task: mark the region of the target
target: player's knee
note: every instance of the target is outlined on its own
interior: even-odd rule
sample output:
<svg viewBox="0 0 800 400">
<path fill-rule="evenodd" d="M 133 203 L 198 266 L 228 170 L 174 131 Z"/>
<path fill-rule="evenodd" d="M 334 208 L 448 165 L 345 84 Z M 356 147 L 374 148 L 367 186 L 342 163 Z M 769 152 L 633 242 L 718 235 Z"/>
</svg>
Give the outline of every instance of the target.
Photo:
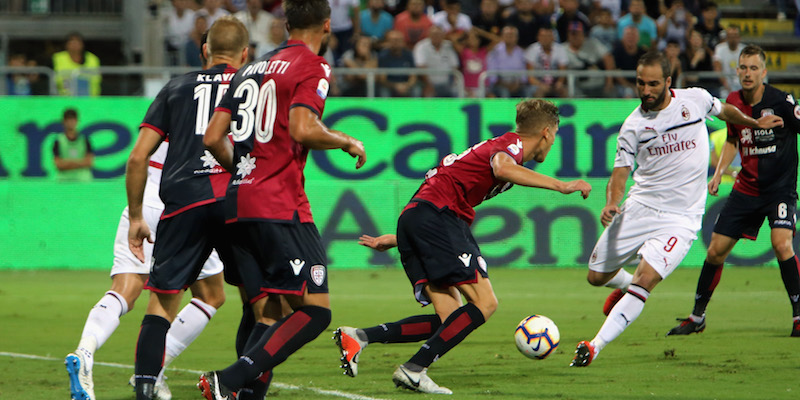
<svg viewBox="0 0 800 400">
<path fill-rule="evenodd" d="M 778 260 L 782 261 L 789 258 L 794 255 L 794 250 L 791 241 L 782 241 L 778 242 L 773 242 L 773 249 L 776 256 Z"/>
<path fill-rule="evenodd" d="M 601 276 L 596 275 L 598 274 L 589 273 L 587 276 L 587 281 L 590 285 L 595 286 L 601 286 L 606 285 L 604 284 L 608 281 Z"/>
<path fill-rule="evenodd" d="M 726 254 L 721 252 L 713 246 L 710 246 L 707 251 L 707 255 L 706 260 L 709 263 L 713 265 L 718 265 L 723 263 L 725 259 Z"/>
<path fill-rule="evenodd" d="M 205 292 L 195 294 L 194 296 L 205 303 L 217 309 L 218 309 L 224 304 L 226 299 L 224 291 L 203 291 Z"/>
</svg>

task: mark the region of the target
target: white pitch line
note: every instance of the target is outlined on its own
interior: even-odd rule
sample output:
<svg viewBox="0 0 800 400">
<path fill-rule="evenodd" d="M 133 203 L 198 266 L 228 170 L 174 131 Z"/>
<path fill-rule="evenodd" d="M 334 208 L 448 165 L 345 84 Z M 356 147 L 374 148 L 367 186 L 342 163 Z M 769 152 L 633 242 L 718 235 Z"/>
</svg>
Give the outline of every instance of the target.
<svg viewBox="0 0 800 400">
<path fill-rule="evenodd" d="M 385 399 L 371 397 L 335 390 L 327 390 L 314 387 L 298 386 L 276 382 L 272 382 L 271 385 L 277 388 L 291 390 L 308 390 L 318 394 L 341 397 L 352 400 L 387 400 Z M 0 352 L 0 356 L 5 357 L 49 361 L 63 361 L 63 359 L 51 357 L 17 353 L 7 352 Z M 96 362 L 93 364 L 107 367 L 127 369 L 133 369 L 133 366 L 124 364 L 103 362 Z M 197 370 L 176 368 L 169 368 L 166 370 L 171 370 L 190 373 L 201 374 L 205 372 Z"/>
</svg>

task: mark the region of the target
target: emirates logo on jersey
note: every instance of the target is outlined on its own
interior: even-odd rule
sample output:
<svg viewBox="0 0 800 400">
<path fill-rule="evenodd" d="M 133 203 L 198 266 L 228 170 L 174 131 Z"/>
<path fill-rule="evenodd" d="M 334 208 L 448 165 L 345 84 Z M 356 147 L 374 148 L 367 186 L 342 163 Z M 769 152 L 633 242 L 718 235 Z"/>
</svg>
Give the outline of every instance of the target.
<svg viewBox="0 0 800 400">
<path fill-rule="evenodd" d="M 684 120 L 687 121 L 689 120 L 691 116 L 689 111 L 684 105 L 681 110 L 681 115 Z"/>
</svg>

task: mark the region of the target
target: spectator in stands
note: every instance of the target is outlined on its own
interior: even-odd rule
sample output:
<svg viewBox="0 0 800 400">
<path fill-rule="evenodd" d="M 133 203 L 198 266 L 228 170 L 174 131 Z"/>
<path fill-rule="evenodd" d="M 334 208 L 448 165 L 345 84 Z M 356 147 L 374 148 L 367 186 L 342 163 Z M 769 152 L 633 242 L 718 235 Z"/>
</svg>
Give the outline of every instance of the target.
<svg viewBox="0 0 800 400">
<path fill-rule="evenodd" d="M 24 96 L 28 96 L 34 94 L 33 85 L 38 79 L 38 74 L 20 73 L 8 73 L 6 79 L 7 95 Z M 8 66 L 13 67 L 27 67 L 36 66 L 36 62 L 33 60 L 28 60 L 25 54 L 12 54 L 9 58 Z"/>
<path fill-rule="evenodd" d="M 353 49 L 348 50 L 342 54 L 342 63 L 345 68 L 378 68 L 378 62 L 377 54 L 373 51 L 373 40 L 370 36 L 361 35 L 357 39 Z M 367 76 L 362 74 L 357 75 L 353 74 L 340 74 L 341 82 L 340 86 L 343 96 L 367 97 Z"/>
<path fill-rule="evenodd" d="M 432 21 L 434 25 L 438 26 L 442 29 L 449 40 L 458 40 L 470 30 L 472 26 L 472 22 L 469 16 L 461 12 L 461 5 L 459 0 L 444 0 L 443 10 L 436 12 L 433 16 Z"/>
<path fill-rule="evenodd" d="M 197 14 L 205 17 L 206 19 L 207 27 L 209 27 L 219 18 L 226 15 L 230 15 L 230 12 L 223 7 L 223 0 L 203 0 L 203 7 L 197 10 Z"/>
<path fill-rule="evenodd" d="M 680 44 L 674 40 L 669 40 L 664 51 L 665 54 L 670 64 L 670 76 L 673 83 L 673 87 L 678 88 L 683 88 L 684 86 L 682 79 L 682 67 L 680 58 L 681 50 Z"/>
<path fill-rule="evenodd" d="M 247 10 L 247 0 L 224 0 L 223 7 L 232 14 L 238 13 L 238 12 Z"/>
<path fill-rule="evenodd" d="M 534 9 L 533 0 L 515 0 L 515 5 L 514 10 L 504 23 L 507 25 L 511 25 L 517 28 L 519 39 L 519 46 L 526 48 L 535 42 L 540 24 L 533 11 Z"/>
<path fill-rule="evenodd" d="M 432 23 L 428 16 L 424 12 L 425 8 L 425 4 L 424 0 L 409 0 L 407 4 L 406 10 L 398 14 L 395 18 L 394 29 L 402 33 L 407 47 L 412 48 L 420 40 L 427 36 Z"/>
<path fill-rule="evenodd" d="M 264 0 L 264 4 L 263 9 L 268 12 L 272 14 L 275 18 L 285 18 L 282 5 L 282 0 Z"/>
<path fill-rule="evenodd" d="M 339 59 L 344 52 L 352 47 L 353 38 L 360 35 L 360 0 L 328 0 L 331 8 L 330 23 L 332 34 L 336 37 L 338 45 L 333 51 L 335 60 L 338 64 Z"/>
<path fill-rule="evenodd" d="M 385 5 L 384 0 L 369 0 L 367 9 L 361 11 L 360 21 L 361 25 L 361 34 L 371 37 L 379 43 L 383 41 L 386 33 L 393 28 L 394 23 L 394 19 L 389 13 L 384 10 Z"/>
<path fill-rule="evenodd" d="M 629 7 L 629 12 L 618 20 L 617 27 L 618 37 L 621 41 L 625 28 L 632 25 L 637 26 L 639 33 L 639 46 L 650 49 L 649 48 L 657 43 L 657 29 L 655 21 L 647 15 L 643 0 L 631 0 Z"/>
<path fill-rule="evenodd" d="M 559 42 L 566 42 L 568 39 L 568 29 L 572 22 L 577 22 L 581 24 L 583 29 L 581 32 L 588 32 L 591 25 L 587 16 L 579 10 L 579 4 L 578 0 L 560 0 L 560 4 L 563 12 L 558 18 L 556 22 L 556 26 Z"/>
<path fill-rule="evenodd" d="M 616 45 L 612 52 L 615 64 L 618 70 L 629 71 L 636 71 L 638 59 L 648 51 L 645 48 L 639 45 L 639 32 L 635 25 L 629 25 L 624 31 L 622 39 Z M 638 97 L 637 92 L 635 78 L 633 77 L 626 78 L 620 77 L 615 77 L 618 97 L 625 98 L 631 98 Z"/>
<path fill-rule="evenodd" d="M 59 95 L 66 96 L 99 96 L 101 92 L 101 75 L 97 69 L 101 65 L 98 57 L 89 51 L 85 51 L 83 38 L 80 33 L 74 32 L 68 35 L 65 44 L 65 50 L 54 54 L 52 60 L 56 83 Z"/>
<path fill-rule="evenodd" d="M 700 33 L 707 48 L 713 49 L 720 43 L 723 30 L 719 23 L 718 16 L 718 11 L 716 3 L 710 1 L 701 5 L 701 18 L 695 25 L 694 29 Z"/>
<path fill-rule="evenodd" d="M 686 40 L 687 34 L 692 24 L 692 16 L 688 13 L 684 7 L 683 0 L 667 0 L 667 6 L 664 13 L 657 19 L 657 27 L 659 40 L 658 49 L 663 51 L 666 47 L 668 40 L 676 40 L 679 44 L 682 51 L 686 46 Z"/>
<path fill-rule="evenodd" d="M 459 66 L 459 58 L 452 44 L 449 40 L 445 40 L 445 34 L 442 28 L 435 24 L 429 31 L 429 37 L 418 42 L 413 49 L 413 53 L 415 65 L 419 68 L 457 70 Z M 424 86 L 423 93 L 424 97 L 451 97 L 455 96 L 453 75 L 427 74 L 429 75 L 423 75 L 422 80 Z"/>
<path fill-rule="evenodd" d="M 398 31 L 393 30 L 386 33 L 386 38 L 387 46 L 379 53 L 378 60 L 378 66 L 381 68 L 414 68 L 415 66 L 412 53 L 406 48 L 403 34 Z M 413 74 L 386 74 L 388 75 L 378 75 L 377 80 L 379 84 L 379 94 L 383 97 L 419 97 L 420 91 L 417 80 L 417 76 Z"/>
<path fill-rule="evenodd" d="M 473 26 L 473 29 L 467 34 L 462 46 L 461 42 L 454 42 L 453 44 L 459 54 L 462 75 L 463 75 L 466 94 L 469 97 L 484 97 L 484 93 L 479 93 L 479 80 L 481 73 L 487 70 L 487 60 L 488 54 L 500 41 L 500 37 L 498 36 Z M 489 44 L 482 47 L 482 40 L 488 40 Z"/>
<path fill-rule="evenodd" d="M 555 41 L 555 31 L 549 26 L 541 26 L 537 36 L 537 42 L 528 47 L 525 53 L 525 58 L 533 70 L 541 71 L 566 70 L 569 62 L 565 46 Z M 541 76 L 539 77 L 531 77 L 530 83 L 536 86 L 534 97 L 567 97 L 566 77 Z"/>
<path fill-rule="evenodd" d="M 194 28 L 190 34 L 188 39 L 184 45 L 184 64 L 193 67 L 203 67 L 203 63 L 199 55 L 201 54 L 203 41 L 203 36 L 208 28 L 207 19 L 208 18 L 201 13 L 197 13 L 195 17 Z"/>
<path fill-rule="evenodd" d="M 618 41 L 617 38 L 617 28 L 611 12 L 608 8 L 602 8 L 596 13 L 597 17 L 597 24 L 590 29 L 590 37 L 598 40 L 610 49 L 613 49 Z"/>
<path fill-rule="evenodd" d="M 53 152 L 55 165 L 58 171 L 57 175 L 58 181 L 63 181 L 84 182 L 92 179 L 91 169 L 93 165 L 94 157 L 90 143 L 87 137 L 80 134 L 76 127 L 78 123 L 77 110 L 69 108 L 65 110 L 63 114 L 63 132 L 58 134 L 53 147 Z"/>
<path fill-rule="evenodd" d="M 559 11 L 556 7 L 557 1 L 549 0 L 535 0 L 533 3 L 533 11 L 540 25 L 546 25 L 551 26 L 553 20 Z"/>
<path fill-rule="evenodd" d="M 594 9 L 598 10 L 607 9 L 611 14 L 612 21 L 616 24 L 620 17 L 622 8 L 622 0 L 592 0 L 593 6 Z M 616 37 L 616 31 L 615 34 Z"/>
<path fill-rule="evenodd" d="M 704 88 L 716 97 L 719 97 L 718 79 L 710 78 L 701 78 L 695 73 L 700 72 L 713 72 L 713 52 L 704 44 L 702 35 L 697 30 L 692 30 L 689 35 L 686 51 L 681 54 L 682 68 L 684 75 L 684 82 L 686 87 L 698 86 Z"/>
<path fill-rule="evenodd" d="M 488 36 L 485 34 L 477 34 L 481 46 L 487 46 L 491 41 L 490 37 L 500 38 L 499 37 L 501 30 L 504 25 L 501 11 L 497 0 L 482 0 L 480 4 L 480 11 L 478 15 L 472 19 L 472 23 L 473 29 L 479 29 L 485 33 L 492 35 Z"/>
<path fill-rule="evenodd" d="M 605 70 L 610 71 L 615 69 L 614 61 L 609 48 L 598 40 L 590 37 L 586 38 L 584 25 L 577 21 L 572 21 L 568 27 L 567 42 L 568 69 L 572 70 L 593 71 Z M 579 78 L 576 81 L 576 95 L 587 97 L 605 97 L 614 95 L 613 86 L 614 82 L 612 77 Z"/>
<path fill-rule="evenodd" d="M 511 25 L 507 25 L 501 32 L 501 40 L 487 56 L 487 70 L 515 71 L 525 71 L 531 68 L 525 58 L 524 50 L 518 45 L 519 35 L 517 28 Z M 521 97 L 529 95 L 531 89 L 526 84 L 529 80 L 524 76 L 490 76 L 488 80 L 489 81 L 490 95 L 497 97 Z"/>
<path fill-rule="evenodd" d="M 192 0 L 172 0 L 172 8 L 166 11 L 165 24 L 165 46 L 168 58 L 167 63 L 174 66 L 183 64 L 183 54 L 182 50 L 185 43 L 189 40 L 189 36 L 194 27 L 195 19 L 195 12 L 191 7 Z"/>
<path fill-rule="evenodd" d="M 287 39 L 288 35 L 286 28 L 286 20 L 278 18 L 273 18 L 270 27 L 267 39 L 261 48 L 262 53 L 260 55 L 266 54 L 266 53 L 275 49 L 276 48 Z M 329 50 L 333 46 L 329 41 Z"/>
<path fill-rule="evenodd" d="M 741 88 L 737 73 L 739 55 L 745 46 L 741 41 L 739 26 L 731 24 L 726 29 L 726 41 L 717 45 L 714 50 L 713 63 L 713 70 L 720 73 L 720 82 L 721 86 L 720 93 L 720 98 L 727 98 L 728 94 Z"/>
<path fill-rule="evenodd" d="M 276 17 L 263 10 L 263 0 L 246 0 L 246 9 L 235 13 L 234 16 L 243 23 L 247 30 L 248 30 L 251 44 L 254 44 L 256 50 L 252 55 L 255 59 L 266 53 L 271 46 L 269 38 L 271 26 Z"/>
</svg>

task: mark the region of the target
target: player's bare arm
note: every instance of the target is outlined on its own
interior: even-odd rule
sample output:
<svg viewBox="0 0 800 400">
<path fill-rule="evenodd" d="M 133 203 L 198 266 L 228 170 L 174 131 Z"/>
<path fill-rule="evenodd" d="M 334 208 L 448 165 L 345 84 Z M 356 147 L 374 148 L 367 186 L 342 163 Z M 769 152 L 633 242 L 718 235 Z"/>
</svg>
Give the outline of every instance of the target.
<svg viewBox="0 0 800 400">
<path fill-rule="evenodd" d="M 397 239 L 395 234 L 385 234 L 377 237 L 373 237 L 365 234 L 359 238 L 358 244 L 368 247 L 381 252 L 388 250 L 397 246 Z"/>
<path fill-rule="evenodd" d="M 613 170 L 606 189 L 606 204 L 602 210 L 601 215 L 601 222 L 605 228 L 610 224 L 614 216 L 621 212 L 619 204 L 624 196 L 626 183 L 631 171 L 631 167 L 616 167 Z"/>
<path fill-rule="evenodd" d="M 158 147 L 163 139 L 159 133 L 149 127 L 142 127 L 137 140 L 127 162 L 126 177 L 126 189 L 128 201 L 130 225 L 128 235 L 129 246 L 132 252 L 140 261 L 144 262 L 143 242 L 145 238 L 152 243 L 150 230 L 143 218 L 142 209 L 144 190 L 147 178 L 147 171 L 150 157 Z"/>
<path fill-rule="evenodd" d="M 356 166 L 357 169 L 362 167 L 366 161 L 366 153 L 362 142 L 342 132 L 329 129 L 319 118 L 316 114 L 306 107 L 293 107 L 289 113 L 289 132 L 292 139 L 306 147 L 312 149 L 322 150 L 339 148 L 346 152 L 357 159 Z"/>
<path fill-rule="evenodd" d="M 745 114 L 736 107 L 727 103 L 723 103 L 722 110 L 718 116 L 722 120 L 736 124 L 748 126 L 754 128 L 767 129 L 779 126 L 783 126 L 783 120 L 780 116 L 774 115 L 766 115 L 761 117 L 757 120 Z"/>
<path fill-rule="evenodd" d="M 723 175 L 735 158 L 738 151 L 736 143 L 726 140 L 721 151 L 718 163 L 713 176 L 708 185 L 708 193 L 716 197 L 718 194 L 718 188 Z"/>
<path fill-rule="evenodd" d="M 220 165 L 229 172 L 234 173 L 233 150 L 233 145 L 227 136 L 230 128 L 231 118 L 230 113 L 216 111 L 212 116 L 203 139 L 203 144 L 211 153 Z"/>
<path fill-rule="evenodd" d="M 517 164 L 515 160 L 509 155 L 503 152 L 499 152 L 492 157 L 491 163 L 494 175 L 497 179 L 523 186 L 541 188 L 557 191 L 563 194 L 569 194 L 580 190 L 583 199 L 587 198 L 592 189 L 590 184 L 582 180 L 577 180 L 565 182 L 534 171 Z"/>
</svg>

